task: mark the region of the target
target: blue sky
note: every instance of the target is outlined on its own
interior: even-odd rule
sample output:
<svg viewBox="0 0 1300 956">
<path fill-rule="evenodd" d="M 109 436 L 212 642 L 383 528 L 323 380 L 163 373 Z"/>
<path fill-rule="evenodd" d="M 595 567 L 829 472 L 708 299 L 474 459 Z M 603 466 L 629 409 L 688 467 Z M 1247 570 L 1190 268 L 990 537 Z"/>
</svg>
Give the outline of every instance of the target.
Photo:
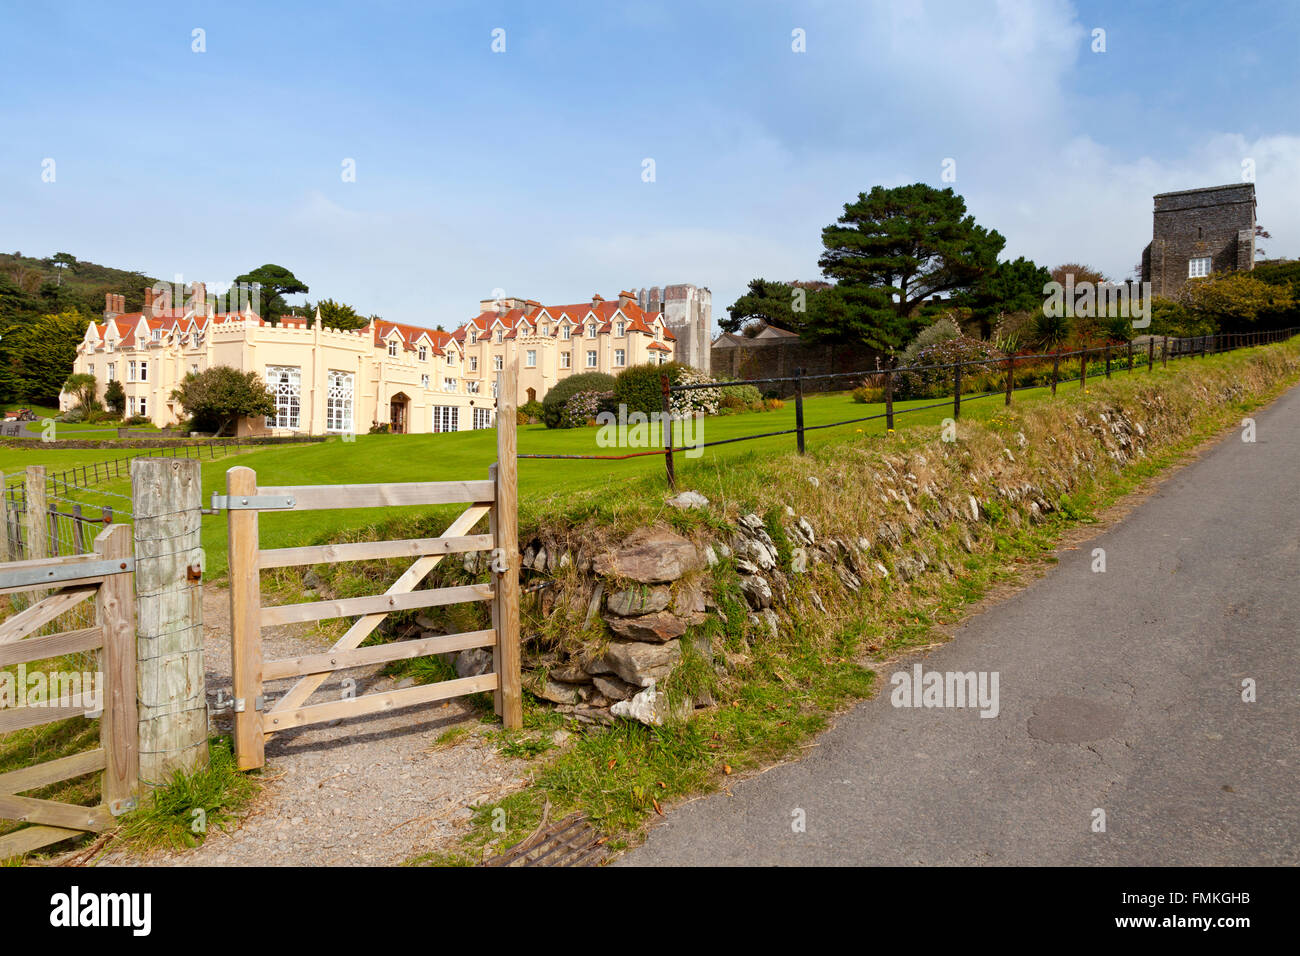
<svg viewBox="0 0 1300 956">
<path fill-rule="evenodd" d="M 558 304 L 643 286 L 687 281 L 713 289 L 715 318 L 756 277 L 816 278 L 821 231 L 860 190 L 919 181 L 940 185 L 944 159 L 955 159 L 956 187 L 977 219 L 1007 237 L 1006 253 L 1051 265 L 1075 259 L 1127 278 L 1150 236 L 1153 193 L 1242 180 L 1242 160 L 1254 160 L 1261 223 L 1273 233 L 1269 255 L 1300 256 L 1300 3 L 980 3 L 976 2 L 739 3 L 372 3 L 78 3 L 6 5 L 0 13 L 0 79 L 4 108 L 0 155 L 0 248 L 43 256 L 58 252 L 160 276 L 222 282 L 267 261 L 286 265 L 311 286 L 311 297 L 333 297 L 394 320 L 454 328 L 496 290 Z M 203 29 L 207 52 L 192 52 L 194 29 Z M 806 34 L 806 53 L 791 50 L 794 29 Z M 1105 53 L 1091 51 L 1096 28 L 1105 29 Z M 55 160 L 55 182 L 41 181 L 45 159 Z M 490 49 L 497 28 L 505 30 L 505 52 Z M 654 182 L 642 181 L 646 158 L 655 160 Z M 355 160 L 356 182 L 341 179 L 348 159 Z"/>
</svg>

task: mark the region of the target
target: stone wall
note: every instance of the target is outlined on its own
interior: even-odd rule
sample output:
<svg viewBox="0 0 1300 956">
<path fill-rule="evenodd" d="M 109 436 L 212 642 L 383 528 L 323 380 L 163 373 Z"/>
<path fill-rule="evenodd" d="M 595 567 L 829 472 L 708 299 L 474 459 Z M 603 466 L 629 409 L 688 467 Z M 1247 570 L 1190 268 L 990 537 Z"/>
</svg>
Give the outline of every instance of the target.
<svg viewBox="0 0 1300 956">
<path fill-rule="evenodd" d="M 797 368 L 803 368 L 808 375 L 869 371 L 883 366 L 886 361 L 885 354 L 862 346 L 848 345 L 810 345 L 798 341 L 753 339 L 740 346 L 713 346 L 712 351 L 711 373 L 716 380 L 760 379 L 793 376 Z M 805 385 L 805 391 L 840 390 L 857 386 L 858 382 L 847 376 L 842 379 Z M 793 385 L 786 384 L 779 386 L 759 386 L 763 392 L 775 387 L 785 398 L 793 393 Z"/>
</svg>

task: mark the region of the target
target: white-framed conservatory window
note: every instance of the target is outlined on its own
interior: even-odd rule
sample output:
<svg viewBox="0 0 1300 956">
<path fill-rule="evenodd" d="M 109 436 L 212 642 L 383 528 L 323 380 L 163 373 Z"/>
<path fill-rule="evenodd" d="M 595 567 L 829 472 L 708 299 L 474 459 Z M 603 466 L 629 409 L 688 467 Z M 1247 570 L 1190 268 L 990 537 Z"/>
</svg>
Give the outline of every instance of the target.
<svg viewBox="0 0 1300 956">
<path fill-rule="evenodd" d="M 475 407 L 473 410 L 473 428 L 476 430 L 488 429 L 492 427 L 492 409 L 485 407 Z"/>
<path fill-rule="evenodd" d="M 327 409 L 326 430 L 330 432 L 353 432 L 354 373 L 334 370 L 328 370 Z"/>
<path fill-rule="evenodd" d="M 1204 277 L 1210 276 L 1212 261 L 1211 257 L 1197 257 L 1189 259 L 1189 278 Z"/>
<path fill-rule="evenodd" d="M 266 382 L 273 395 L 275 404 L 275 414 L 268 417 L 266 423 L 269 427 L 295 429 L 300 428 L 300 414 L 301 376 L 299 367 L 277 366 L 266 366 Z"/>
<path fill-rule="evenodd" d="M 453 432 L 458 430 L 458 414 L 459 408 L 455 406 L 433 406 L 433 429 L 434 433 Z"/>
</svg>

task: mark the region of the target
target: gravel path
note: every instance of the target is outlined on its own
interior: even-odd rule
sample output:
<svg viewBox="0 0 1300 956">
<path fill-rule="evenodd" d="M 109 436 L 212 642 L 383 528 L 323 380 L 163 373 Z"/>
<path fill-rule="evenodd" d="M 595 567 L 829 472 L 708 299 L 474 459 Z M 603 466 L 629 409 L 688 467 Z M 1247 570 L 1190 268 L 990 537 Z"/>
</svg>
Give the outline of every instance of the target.
<svg viewBox="0 0 1300 956">
<path fill-rule="evenodd" d="M 455 700 L 377 715 L 288 730 L 266 742 L 265 787 L 237 831 L 212 833 L 201 847 L 181 853 L 160 852 L 143 859 L 123 850 L 113 851 L 100 859 L 100 865 L 392 865 L 424 852 L 454 850 L 476 804 L 491 801 L 525 785 L 529 762 L 501 757 L 484 734 L 490 729 L 467 702 Z M 205 661 L 209 704 L 230 696 L 229 609 L 227 591 L 207 586 L 204 597 Z M 301 626 L 266 629 L 262 638 L 267 660 L 327 649 L 328 643 Z M 356 680 L 356 696 L 405 685 L 377 676 L 379 667 L 341 672 Z M 460 723 L 472 731 L 454 745 L 432 749 L 437 736 Z M 310 698 L 312 703 L 339 699 L 339 679 L 330 679 Z M 267 697 L 279 698 L 294 682 L 286 679 L 266 685 Z M 229 717 L 217 716 L 214 730 L 229 731 Z"/>
</svg>

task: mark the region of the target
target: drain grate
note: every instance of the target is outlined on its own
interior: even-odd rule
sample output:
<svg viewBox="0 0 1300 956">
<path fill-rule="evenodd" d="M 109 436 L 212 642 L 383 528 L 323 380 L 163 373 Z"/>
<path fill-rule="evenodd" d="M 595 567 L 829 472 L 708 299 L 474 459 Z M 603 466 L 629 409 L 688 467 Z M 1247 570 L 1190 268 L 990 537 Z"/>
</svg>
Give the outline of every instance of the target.
<svg viewBox="0 0 1300 956">
<path fill-rule="evenodd" d="M 497 856 L 484 862 L 484 866 L 506 867 L 511 866 L 552 866 L 571 867 L 598 866 L 604 861 L 605 853 L 604 840 L 579 811 L 541 830 Z"/>
</svg>

